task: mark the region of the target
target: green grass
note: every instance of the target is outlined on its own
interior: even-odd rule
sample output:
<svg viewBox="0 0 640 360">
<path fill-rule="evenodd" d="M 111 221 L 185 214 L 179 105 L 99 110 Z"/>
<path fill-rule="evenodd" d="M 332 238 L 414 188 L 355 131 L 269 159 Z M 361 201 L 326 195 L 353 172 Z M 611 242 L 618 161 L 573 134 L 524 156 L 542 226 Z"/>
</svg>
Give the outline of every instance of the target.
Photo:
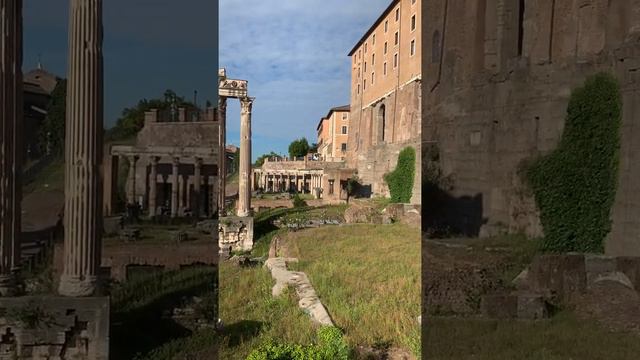
<svg viewBox="0 0 640 360">
<path fill-rule="evenodd" d="M 331 226 L 297 232 L 290 236 L 289 247 L 300 261 L 296 268 L 307 273 L 312 283 L 337 326 L 344 330 L 349 345 L 390 346 L 405 348 L 419 355 L 420 329 L 417 319 L 421 312 L 420 296 L 421 246 L 419 231 L 400 224 L 386 225 Z"/>
<path fill-rule="evenodd" d="M 55 159 L 47 166 L 42 169 L 32 182 L 25 184 L 23 190 L 24 194 L 37 193 L 47 191 L 64 191 L 64 163 L 63 159 Z"/>
<path fill-rule="evenodd" d="M 245 359 L 250 352 L 269 340 L 274 340 L 304 345 L 310 344 L 315 337 L 315 328 L 312 324 L 310 318 L 298 308 L 296 295 L 292 290 L 288 291 L 279 298 L 272 298 L 271 289 L 274 283 L 268 271 L 262 267 L 248 268 L 237 267 L 228 263 L 222 263 L 220 267 L 220 313 L 225 326 L 221 335 L 220 348 L 220 359 Z"/>
<path fill-rule="evenodd" d="M 636 335 L 625 333 L 612 333 L 591 322 L 579 320 L 569 313 L 563 312 L 547 321 L 530 322 L 514 320 L 510 321 L 486 320 L 473 318 L 437 318 L 429 319 L 426 324 L 425 357 L 429 359 L 475 359 L 480 360 L 507 359 L 554 360 L 577 359 L 586 360 L 607 359 L 612 360 L 637 359 L 640 352 L 640 338 Z"/>
</svg>

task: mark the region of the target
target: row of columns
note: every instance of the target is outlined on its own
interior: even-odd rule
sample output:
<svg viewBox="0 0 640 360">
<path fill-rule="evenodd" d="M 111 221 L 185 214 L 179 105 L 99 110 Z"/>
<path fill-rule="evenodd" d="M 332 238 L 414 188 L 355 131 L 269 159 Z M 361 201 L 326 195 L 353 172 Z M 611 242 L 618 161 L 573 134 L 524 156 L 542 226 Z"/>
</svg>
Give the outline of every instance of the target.
<svg viewBox="0 0 640 360">
<path fill-rule="evenodd" d="M 22 142 L 22 0 L 0 0 L 0 52 L 3 56 L 0 60 L 0 296 L 10 296 L 15 294 L 17 274 L 20 264 L 21 202 Z"/>
<path fill-rule="evenodd" d="M 187 184 L 179 173 L 179 168 L 181 163 L 179 157 L 174 157 L 172 163 L 172 168 L 171 181 L 172 185 L 171 202 L 171 216 L 176 218 L 179 214 L 179 208 L 185 207 L 185 203 L 191 205 L 191 192 L 184 189 Z M 149 157 L 150 171 L 148 181 L 146 184 L 149 190 L 148 208 L 150 217 L 157 216 L 157 178 L 158 174 L 157 167 L 160 159 L 157 155 Z M 193 186 L 194 184 L 194 197 L 197 203 L 192 206 L 194 213 L 194 217 L 200 217 L 202 208 L 201 193 L 203 179 L 202 172 L 203 158 L 195 158 L 194 165 Z M 129 169 L 127 187 L 127 199 L 128 203 L 135 203 L 136 189 L 136 165 L 139 157 L 135 155 L 128 156 L 129 164 Z M 217 198 L 212 200 L 216 202 Z"/>
<path fill-rule="evenodd" d="M 303 174 L 257 173 L 254 175 L 257 176 L 256 184 L 258 187 L 270 192 L 278 192 L 295 190 L 298 192 L 302 192 L 306 190 L 306 184 L 309 183 L 309 190 L 313 192 L 314 189 L 324 187 L 322 186 L 323 174 Z"/>
</svg>

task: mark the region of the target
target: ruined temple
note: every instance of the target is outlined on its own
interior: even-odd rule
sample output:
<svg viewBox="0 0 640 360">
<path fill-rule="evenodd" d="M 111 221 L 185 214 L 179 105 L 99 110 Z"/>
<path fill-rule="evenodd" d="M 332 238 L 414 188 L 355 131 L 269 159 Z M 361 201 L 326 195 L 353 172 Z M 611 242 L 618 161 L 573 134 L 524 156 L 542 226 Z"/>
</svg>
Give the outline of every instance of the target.
<svg viewBox="0 0 640 360">
<path fill-rule="evenodd" d="M 542 233 L 535 202 L 518 174 L 518 169 L 525 160 L 553 151 L 562 135 L 568 101 L 572 90 L 581 85 L 588 76 L 603 71 L 613 74 L 619 81 L 623 100 L 623 112 L 618 191 L 612 214 L 613 227 L 606 244 L 606 252 L 613 255 L 640 255 L 640 192 L 636 191 L 639 170 L 633 163 L 640 153 L 640 148 L 635 142 L 640 98 L 637 91 L 640 63 L 640 0 L 528 0 L 431 0 L 424 4 L 424 39 L 423 129 L 425 144 L 431 151 L 426 163 L 435 162 L 450 186 L 439 213 L 425 211 L 425 222 L 441 217 L 467 235 L 490 235 L 498 231 L 521 231 L 534 236 Z"/>
</svg>

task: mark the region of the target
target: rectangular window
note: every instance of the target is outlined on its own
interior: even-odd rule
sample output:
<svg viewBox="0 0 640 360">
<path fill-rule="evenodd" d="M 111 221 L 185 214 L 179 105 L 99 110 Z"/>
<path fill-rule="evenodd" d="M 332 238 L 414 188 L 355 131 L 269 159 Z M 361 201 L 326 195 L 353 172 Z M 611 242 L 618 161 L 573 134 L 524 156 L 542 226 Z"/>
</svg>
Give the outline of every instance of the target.
<svg viewBox="0 0 640 360">
<path fill-rule="evenodd" d="M 372 54 L 372 58 L 371 63 L 372 65 L 370 66 L 375 66 L 375 54 Z"/>
<path fill-rule="evenodd" d="M 395 20 L 396 22 L 399 21 L 400 15 L 400 10 L 398 7 L 395 12 Z"/>
<path fill-rule="evenodd" d="M 398 54 L 396 54 L 398 53 L 394 54 L 394 68 L 397 68 L 398 64 Z"/>
<path fill-rule="evenodd" d="M 416 27 L 416 15 L 414 14 L 411 19 L 411 31 L 414 31 Z"/>
<path fill-rule="evenodd" d="M 367 49 L 367 43 L 365 43 L 364 46 L 364 52 L 366 55 Z"/>
<path fill-rule="evenodd" d="M 395 36 L 394 45 L 398 45 L 399 41 L 399 32 L 395 32 Z"/>
<path fill-rule="evenodd" d="M 341 150 L 342 152 L 346 152 L 347 148 L 347 144 L 346 143 L 342 143 L 341 146 Z"/>
<path fill-rule="evenodd" d="M 388 30 L 388 20 L 385 20 L 384 27 L 384 32 L 386 33 Z"/>
<path fill-rule="evenodd" d="M 371 84 L 374 85 L 375 81 L 375 72 L 372 72 L 371 77 Z"/>
<path fill-rule="evenodd" d="M 383 53 L 386 54 L 387 54 L 388 45 L 386 41 L 384 44 L 384 48 Z"/>
<path fill-rule="evenodd" d="M 372 36 L 372 46 L 375 45 L 375 41 L 376 37 L 374 33 Z"/>
<path fill-rule="evenodd" d="M 387 64 L 385 61 L 383 64 L 383 75 L 387 75 Z"/>
<path fill-rule="evenodd" d="M 363 82 L 363 91 L 366 90 L 366 79 L 364 79 Z"/>
<path fill-rule="evenodd" d="M 360 92 L 360 86 L 358 83 L 357 88 L 357 94 L 361 93 Z"/>
<path fill-rule="evenodd" d="M 364 71 L 366 74 L 367 70 L 367 64 L 368 63 L 364 62 Z"/>
<path fill-rule="evenodd" d="M 342 134 L 347 134 L 347 126 L 342 126 L 341 130 L 342 132 Z"/>
<path fill-rule="evenodd" d="M 332 180 L 328 180 L 329 185 L 328 194 L 331 195 L 334 193 L 334 181 L 336 180 L 330 179 Z"/>
<path fill-rule="evenodd" d="M 411 41 L 410 46 L 410 56 L 413 56 L 415 53 L 415 39 Z"/>
</svg>

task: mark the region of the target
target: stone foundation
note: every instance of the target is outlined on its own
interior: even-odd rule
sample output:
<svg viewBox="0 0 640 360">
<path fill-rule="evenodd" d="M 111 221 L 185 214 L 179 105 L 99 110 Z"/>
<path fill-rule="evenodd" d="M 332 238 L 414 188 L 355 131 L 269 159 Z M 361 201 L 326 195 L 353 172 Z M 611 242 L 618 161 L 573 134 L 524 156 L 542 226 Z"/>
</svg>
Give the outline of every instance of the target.
<svg viewBox="0 0 640 360">
<path fill-rule="evenodd" d="M 37 297 L 0 298 L 0 359 L 41 359 L 60 360 L 64 359 L 93 360 L 109 360 L 109 297 L 78 298 L 56 297 Z"/>
<path fill-rule="evenodd" d="M 246 251 L 250 251 L 253 247 L 254 223 L 252 217 L 222 217 L 219 221 L 219 244 L 220 252 L 225 252 L 237 250 Z"/>
</svg>

